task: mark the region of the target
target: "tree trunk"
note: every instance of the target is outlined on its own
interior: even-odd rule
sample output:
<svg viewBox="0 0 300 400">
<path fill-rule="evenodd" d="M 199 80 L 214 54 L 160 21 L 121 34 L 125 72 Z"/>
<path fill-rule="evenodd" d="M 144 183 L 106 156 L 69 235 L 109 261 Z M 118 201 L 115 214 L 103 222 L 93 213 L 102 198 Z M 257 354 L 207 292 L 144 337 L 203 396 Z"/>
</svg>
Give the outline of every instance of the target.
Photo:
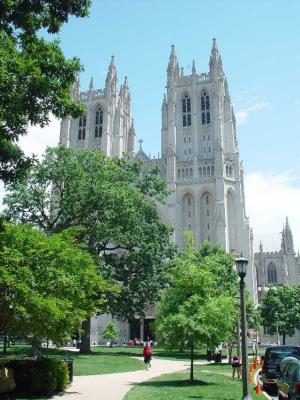
<svg viewBox="0 0 300 400">
<path fill-rule="evenodd" d="M 194 347 L 192 342 L 191 347 L 191 359 L 190 374 L 190 381 L 193 381 L 194 379 Z"/>
<path fill-rule="evenodd" d="M 232 354 L 233 346 L 234 345 L 230 344 L 228 346 L 228 363 L 231 364 L 232 360 Z"/>
<path fill-rule="evenodd" d="M 91 323 L 91 318 L 88 318 L 88 319 L 82 322 L 82 326 L 81 327 L 83 331 L 83 332 L 81 336 L 80 349 L 80 353 L 84 354 L 89 353 L 90 353 L 91 349 L 90 345 L 90 341 Z"/>
<path fill-rule="evenodd" d="M 282 336 L 283 338 L 283 343 L 281 344 L 285 345 L 286 343 L 286 336 L 285 332 Z"/>
<path fill-rule="evenodd" d="M 7 339 L 8 339 L 6 334 L 4 334 L 3 339 L 3 354 L 6 354 L 7 352 Z"/>
<path fill-rule="evenodd" d="M 31 342 L 31 348 L 28 353 L 28 356 L 31 357 L 38 358 L 42 358 L 43 356 L 41 349 L 42 348 L 41 343 L 41 341 L 34 339 Z"/>
</svg>

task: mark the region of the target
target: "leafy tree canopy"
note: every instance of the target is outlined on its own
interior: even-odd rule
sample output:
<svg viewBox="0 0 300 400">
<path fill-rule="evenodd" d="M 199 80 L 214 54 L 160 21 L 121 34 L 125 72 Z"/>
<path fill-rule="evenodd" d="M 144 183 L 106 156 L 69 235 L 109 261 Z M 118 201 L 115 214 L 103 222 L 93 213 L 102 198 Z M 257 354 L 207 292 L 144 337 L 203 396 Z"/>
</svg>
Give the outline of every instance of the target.
<svg viewBox="0 0 300 400">
<path fill-rule="evenodd" d="M 206 242 L 200 250 L 196 249 L 191 235 L 187 235 L 187 243 L 185 251 L 174 260 L 174 277 L 171 287 L 165 290 L 163 298 L 159 305 L 159 312 L 155 322 L 157 336 L 161 342 L 169 348 L 180 348 L 183 343 L 191 347 L 191 361 L 193 365 L 193 348 L 197 345 L 205 345 L 209 347 L 215 347 L 230 336 L 237 317 L 237 310 L 234 299 L 231 294 L 233 287 L 226 282 L 218 281 L 218 272 L 227 268 L 226 264 L 231 259 L 231 269 L 233 269 L 233 261 L 231 256 L 226 254 L 221 248 Z M 193 368 L 191 368 L 191 381 L 193 378 Z M 219 264 L 215 259 L 219 256 Z M 238 281 L 235 279 L 236 287 Z M 226 263 L 222 264 L 225 258 Z M 234 270 L 231 275 L 234 276 Z"/>
<path fill-rule="evenodd" d="M 77 58 L 66 59 L 57 40 L 50 42 L 38 36 L 38 31 L 45 28 L 49 34 L 57 33 L 70 16 L 83 17 L 87 15 L 90 4 L 90 0 L 43 0 L 39 1 L 31 0 L 1 0 L 0 5 L 0 94 L 0 178 L 6 182 L 21 178 L 33 160 L 25 156 L 18 145 L 19 136 L 25 135 L 29 124 L 43 126 L 48 125 L 50 112 L 55 116 L 59 118 L 69 115 L 76 118 L 85 111 L 81 103 L 71 100 L 71 88 L 78 74 L 82 68 Z"/>
<path fill-rule="evenodd" d="M 81 321 L 94 313 L 105 309 L 106 301 L 106 293 L 116 289 L 106 281 L 97 273 L 95 264 L 85 245 L 79 243 L 77 239 L 83 232 L 78 228 L 71 228 L 60 233 L 50 236 L 28 224 L 14 224 L 4 223 L 3 228 L 0 232 L 0 334 L 9 334 L 13 336 L 31 336 L 37 340 L 50 339 L 57 343 L 62 343 L 75 331 L 77 331 Z"/>
<path fill-rule="evenodd" d="M 259 308 L 261 315 L 263 325 L 268 328 L 269 332 L 274 335 L 276 332 L 276 322 L 275 313 L 278 312 L 278 328 L 279 334 L 283 336 L 283 344 L 285 344 L 286 335 L 291 336 L 295 333 L 295 329 L 300 329 L 300 286 L 285 285 L 281 287 L 271 287 L 268 291 L 263 294 Z"/>
<path fill-rule="evenodd" d="M 117 325 L 111 322 L 109 322 L 102 333 L 102 337 L 105 339 L 114 340 L 118 340 L 119 338 L 120 333 L 119 329 Z"/>
<path fill-rule="evenodd" d="M 167 194 L 165 183 L 157 177 L 157 171 L 152 171 L 146 176 L 142 174 L 142 165 L 129 159 L 108 158 L 101 152 L 90 150 L 77 151 L 60 147 L 48 149 L 42 162 L 35 165 L 23 183 L 13 183 L 8 186 L 9 192 L 4 201 L 7 207 L 6 217 L 22 222 L 29 222 L 42 229 L 50 234 L 61 231 L 68 227 L 82 225 L 86 231 L 84 238 L 95 258 L 104 277 L 120 285 L 121 292 L 118 297 L 114 296 L 109 298 L 109 311 L 119 317 L 129 319 L 134 318 L 136 314 L 143 315 L 145 308 L 156 301 L 160 290 L 169 280 L 166 260 L 172 257 L 174 249 L 170 241 L 170 228 L 160 220 L 154 203 L 161 200 Z"/>
</svg>

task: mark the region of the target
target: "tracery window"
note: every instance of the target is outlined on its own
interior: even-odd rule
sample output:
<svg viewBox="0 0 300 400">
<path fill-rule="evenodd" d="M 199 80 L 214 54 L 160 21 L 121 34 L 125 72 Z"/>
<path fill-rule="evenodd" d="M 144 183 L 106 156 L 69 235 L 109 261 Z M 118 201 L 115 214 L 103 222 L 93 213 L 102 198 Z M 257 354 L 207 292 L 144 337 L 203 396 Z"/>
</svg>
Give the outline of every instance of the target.
<svg viewBox="0 0 300 400">
<path fill-rule="evenodd" d="M 277 283 L 277 275 L 276 266 L 271 262 L 268 267 L 268 272 L 267 270 L 268 276 L 268 283 Z"/>
<path fill-rule="evenodd" d="M 86 128 L 86 115 L 85 115 L 81 117 L 80 116 L 79 121 L 78 138 L 78 140 L 85 140 Z"/>
<path fill-rule="evenodd" d="M 102 137 L 103 129 L 103 111 L 100 106 L 99 106 L 96 111 L 95 118 L 95 138 L 100 138 Z"/>
<path fill-rule="evenodd" d="M 204 91 L 201 96 L 201 110 L 202 112 L 201 117 L 202 121 L 202 125 L 209 124 L 210 124 L 210 101 L 208 93 L 205 91 Z"/>
<path fill-rule="evenodd" d="M 182 115 L 183 127 L 190 126 L 191 126 L 191 101 L 189 96 L 188 95 L 186 93 L 182 100 Z"/>
</svg>

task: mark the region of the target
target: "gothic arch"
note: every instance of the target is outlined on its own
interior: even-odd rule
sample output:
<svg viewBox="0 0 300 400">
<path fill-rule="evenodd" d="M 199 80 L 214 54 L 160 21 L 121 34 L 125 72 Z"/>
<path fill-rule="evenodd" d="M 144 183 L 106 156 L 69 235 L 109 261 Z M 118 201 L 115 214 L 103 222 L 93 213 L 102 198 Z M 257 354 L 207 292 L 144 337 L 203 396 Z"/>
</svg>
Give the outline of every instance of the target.
<svg viewBox="0 0 300 400">
<path fill-rule="evenodd" d="M 267 269 L 267 283 L 271 284 L 275 284 L 278 283 L 277 270 L 276 266 L 272 261 L 268 264 Z"/>
<path fill-rule="evenodd" d="M 234 192 L 230 187 L 227 191 L 226 196 L 226 200 L 227 222 L 227 231 L 228 247 L 229 245 L 228 250 L 231 251 L 237 252 L 238 248 L 237 247 L 237 235 L 235 223 L 236 218 L 235 217 L 235 197 Z"/>
<path fill-rule="evenodd" d="M 213 196 L 209 190 L 202 190 L 200 196 L 200 208 L 199 212 L 200 218 L 200 227 L 199 231 L 200 237 L 200 241 L 201 243 L 206 240 L 213 241 L 215 240 L 215 209 Z"/>
<path fill-rule="evenodd" d="M 103 108 L 101 104 L 99 104 L 95 107 L 94 118 L 94 134 L 95 138 L 101 138 L 103 133 L 104 115 L 104 113 Z"/>
<path fill-rule="evenodd" d="M 191 192 L 187 192 L 182 195 L 181 207 L 182 223 L 182 231 L 188 231 L 188 230 L 192 231 L 195 236 L 196 227 L 195 212 L 195 199 L 192 193 Z"/>
<path fill-rule="evenodd" d="M 182 126 L 184 127 L 191 126 L 191 110 L 192 106 L 191 97 L 187 91 L 184 91 L 181 97 L 181 101 L 182 121 Z"/>
</svg>

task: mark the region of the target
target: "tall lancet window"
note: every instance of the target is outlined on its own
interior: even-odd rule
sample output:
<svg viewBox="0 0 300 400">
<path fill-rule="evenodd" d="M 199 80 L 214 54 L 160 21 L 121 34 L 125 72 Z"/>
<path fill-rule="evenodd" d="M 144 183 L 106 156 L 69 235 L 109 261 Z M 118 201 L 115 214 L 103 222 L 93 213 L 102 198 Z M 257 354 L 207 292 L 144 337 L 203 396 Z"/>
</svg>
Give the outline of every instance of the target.
<svg viewBox="0 0 300 400">
<path fill-rule="evenodd" d="M 183 127 L 190 126 L 191 126 L 191 101 L 189 96 L 187 95 L 189 94 L 185 94 L 182 100 L 182 117 Z"/>
<path fill-rule="evenodd" d="M 86 115 L 85 115 L 81 117 L 80 116 L 79 121 L 78 138 L 78 140 L 85 140 L 86 130 Z"/>
<path fill-rule="evenodd" d="M 102 137 L 103 129 L 103 111 L 100 106 L 99 106 L 96 111 L 95 118 L 95 138 L 100 138 Z"/>
<path fill-rule="evenodd" d="M 268 283 L 277 283 L 277 275 L 276 266 L 271 262 L 268 266 L 268 272 L 267 270 L 268 276 Z"/>
<path fill-rule="evenodd" d="M 202 123 L 203 125 L 211 123 L 210 122 L 210 101 L 208 93 L 205 91 L 204 91 L 201 96 L 201 117 Z"/>
</svg>

